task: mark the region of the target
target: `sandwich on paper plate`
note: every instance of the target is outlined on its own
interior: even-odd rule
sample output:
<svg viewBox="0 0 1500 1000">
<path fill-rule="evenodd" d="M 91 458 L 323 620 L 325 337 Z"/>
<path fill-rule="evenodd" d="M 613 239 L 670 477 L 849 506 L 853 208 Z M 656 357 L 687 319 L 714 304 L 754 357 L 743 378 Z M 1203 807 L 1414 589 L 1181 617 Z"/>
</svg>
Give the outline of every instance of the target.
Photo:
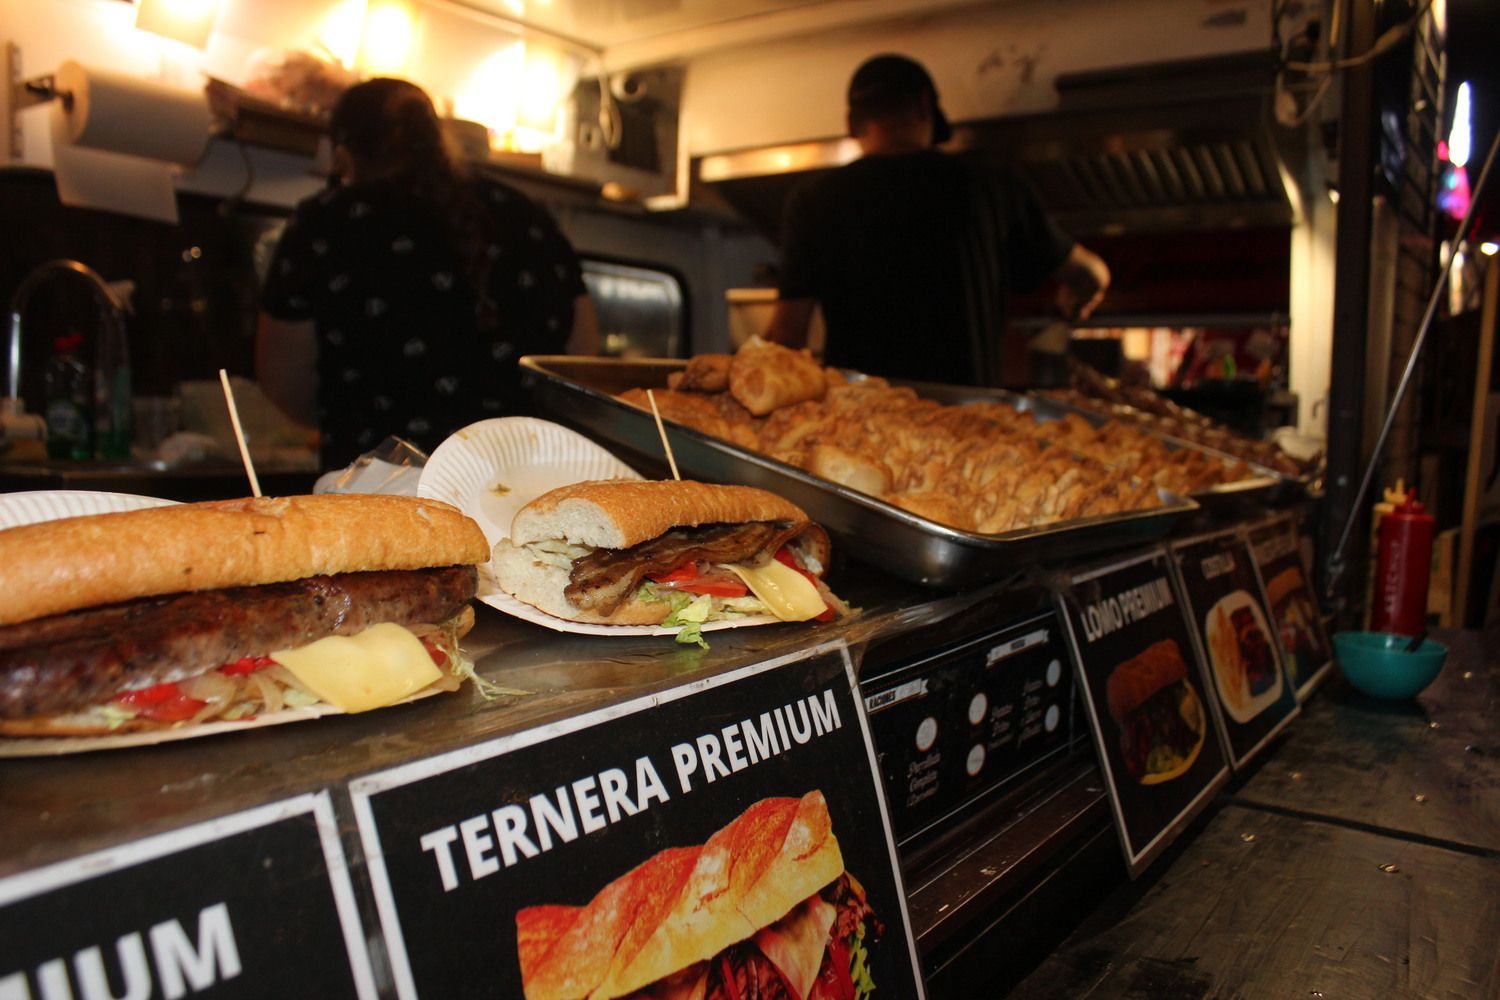
<svg viewBox="0 0 1500 1000">
<path fill-rule="evenodd" d="M 1127 771 L 1136 782 L 1146 786 L 1169 781 L 1185 773 L 1199 756 L 1205 740 L 1207 725 L 1203 704 L 1187 681 L 1187 668 L 1176 641 L 1164 638 L 1113 669 L 1106 683 L 1109 712 L 1120 729 L 1120 748 Z"/>
<path fill-rule="evenodd" d="M 846 871 L 822 793 L 813 791 L 802 797 L 759 800 L 700 847 L 667 848 L 603 888 L 585 906 L 547 905 L 523 908 L 515 918 L 525 1000 L 608 1000 L 619 997 L 671 1000 L 781 997 L 799 1000 L 867 1000 L 877 989 L 870 976 L 866 936 L 881 934 L 861 884 Z"/>
<path fill-rule="evenodd" d="M 797 506 L 770 492 L 750 487 L 713 485 L 688 481 L 605 480 L 572 484 L 543 494 L 515 514 L 509 538 L 497 543 L 492 564 L 499 585 L 514 597 L 556 617 L 572 621 L 605 624 L 683 626 L 677 641 L 701 643 L 700 626 L 706 622 L 770 614 L 784 621 L 830 620 L 850 612 L 822 580 L 832 550 L 827 534 Z"/>
<path fill-rule="evenodd" d="M 331 494 L 184 504 L 47 521 L 0 531 L 0 560 L 7 584 L 0 594 L 0 734 L 15 736 L 85 736 L 195 726 L 212 722 L 284 721 L 291 717 L 372 709 L 440 690 L 455 690 L 473 670 L 457 645 L 474 620 L 469 606 L 489 544 L 477 524 L 448 504 L 399 496 Z"/>
</svg>

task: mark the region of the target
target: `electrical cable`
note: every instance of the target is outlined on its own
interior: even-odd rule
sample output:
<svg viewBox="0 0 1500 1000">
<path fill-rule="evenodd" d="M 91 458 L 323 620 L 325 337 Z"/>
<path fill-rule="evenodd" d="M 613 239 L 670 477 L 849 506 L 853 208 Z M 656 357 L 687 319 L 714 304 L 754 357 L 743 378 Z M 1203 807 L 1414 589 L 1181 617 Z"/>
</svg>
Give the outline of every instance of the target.
<svg viewBox="0 0 1500 1000">
<path fill-rule="evenodd" d="M 1373 43 L 1368 51 L 1359 55 L 1323 63 L 1286 62 L 1284 68 L 1310 73 L 1322 73 L 1356 67 L 1378 58 L 1405 39 L 1423 19 L 1433 5 L 1434 0 L 1424 0 L 1420 9 L 1404 23 L 1388 29 Z"/>
<path fill-rule="evenodd" d="M 1442 267 L 1438 274 L 1401 377 L 1386 413 L 1382 428 L 1369 459 L 1359 488 L 1350 504 L 1348 514 L 1338 542 L 1326 562 L 1327 576 L 1325 592 L 1335 594 L 1344 570 L 1345 551 L 1362 504 L 1372 484 L 1382 452 L 1391 432 L 1396 416 L 1411 382 L 1440 300 L 1447 285 L 1450 267 Z M 1500 145 L 1500 132 L 1496 133 L 1477 181 L 1472 191 L 1469 207 L 1457 232 L 1459 243 L 1466 241 Z"/>
</svg>

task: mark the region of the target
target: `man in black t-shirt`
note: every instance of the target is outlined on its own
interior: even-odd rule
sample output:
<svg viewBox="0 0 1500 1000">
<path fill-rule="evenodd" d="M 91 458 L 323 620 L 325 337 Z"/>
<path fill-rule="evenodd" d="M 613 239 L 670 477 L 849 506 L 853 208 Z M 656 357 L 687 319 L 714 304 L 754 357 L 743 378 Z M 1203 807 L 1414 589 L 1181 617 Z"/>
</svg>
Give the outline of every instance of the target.
<svg viewBox="0 0 1500 1000">
<path fill-rule="evenodd" d="M 814 305 L 822 306 L 827 333 L 825 363 L 880 375 L 957 384 L 993 384 L 1017 379 L 1002 363 L 1008 291 L 1034 288 L 1049 277 L 1059 281 L 1058 306 L 1068 317 L 1085 318 L 1102 298 L 1110 276 L 1103 261 L 1055 227 L 1028 187 L 1011 172 L 984 168 L 931 148 L 952 135 L 929 75 L 918 63 L 898 55 L 880 55 L 866 61 L 852 77 L 849 90 L 848 130 L 861 146 L 863 158 L 798 186 L 788 203 L 784 222 L 779 302 L 766 337 L 793 346 L 803 346 Z"/>
</svg>

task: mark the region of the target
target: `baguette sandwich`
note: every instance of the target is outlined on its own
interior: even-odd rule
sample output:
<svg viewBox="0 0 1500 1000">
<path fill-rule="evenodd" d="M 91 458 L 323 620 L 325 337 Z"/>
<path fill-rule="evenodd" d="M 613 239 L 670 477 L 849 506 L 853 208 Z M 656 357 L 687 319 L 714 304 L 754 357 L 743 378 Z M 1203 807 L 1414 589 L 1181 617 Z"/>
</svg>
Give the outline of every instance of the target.
<svg viewBox="0 0 1500 1000">
<path fill-rule="evenodd" d="M 561 619 L 590 623 L 682 626 L 689 631 L 707 621 L 770 614 L 785 621 L 828 620 L 848 611 L 821 580 L 831 551 L 827 533 L 797 506 L 767 491 L 741 486 L 721 486 L 688 481 L 607 480 L 572 484 L 542 495 L 515 514 L 509 538 L 497 543 L 492 564 L 500 586 L 515 597 Z"/>
<path fill-rule="evenodd" d="M 699 847 L 668 848 L 609 884 L 583 906 L 551 905 L 527 907 L 516 914 L 518 952 L 525 1000 L 607 1000 L 628 995 L 633 1000 L 720 1000 L 755 997 L 807 1000 L 866 1000 L 874 991 L 864 939 L 881 934 L 859 882 L 846 872 L 822 793 L 813 791 L 802 797 L 761 799 Z"/>
<path fill-rule="evenodd" d="M 1202 750 L 1207 730 L 1203 705 L 1187 680 L 1187 669 L 1176 641 L 1164 638 L 1114 668 L 1106 683 L 1108 710 L 1120 730 L 1120 748 L 1128 775 L 1142 785 L 1162 784 L 1187 772 Z"/>
<path fill-rule="evenodd" d="M 372 709 L 438 689 L 455 690 L 472 668 L 462 657 L 457 641 L 472 626 L 477 564 L 489 553 L 479 525 L 445 503 L 395 496 L 331 494 L 185 504 L 48 521 L 0 531 L 0 559 L 8 584 L 0 594 L 0 734 L 14 736 L 86 736 L 233 721 Z"/>
</svg>

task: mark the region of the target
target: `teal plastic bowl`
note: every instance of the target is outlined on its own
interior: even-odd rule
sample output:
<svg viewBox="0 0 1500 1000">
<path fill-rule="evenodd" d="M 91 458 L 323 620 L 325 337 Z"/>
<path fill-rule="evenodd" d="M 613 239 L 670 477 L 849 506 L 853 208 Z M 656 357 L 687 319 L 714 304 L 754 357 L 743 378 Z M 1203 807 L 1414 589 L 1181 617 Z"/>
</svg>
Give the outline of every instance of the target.
<svg viewBox="0 0 1500 1000">
<path fill-rule="evenodd" d="M 1335 656 L 1344 675 L 1354 687 L 1371 696 L 1388 699 L 1409 699 L 1422 691 L 1437 677 L 1449 650 L 1442 644 L 1427 638 L 1414 652 L 1403 652 L 1412 637 L 1387 633 L 1369 632 L 1340 632 L 1333 636 Z"/>
</svg>

